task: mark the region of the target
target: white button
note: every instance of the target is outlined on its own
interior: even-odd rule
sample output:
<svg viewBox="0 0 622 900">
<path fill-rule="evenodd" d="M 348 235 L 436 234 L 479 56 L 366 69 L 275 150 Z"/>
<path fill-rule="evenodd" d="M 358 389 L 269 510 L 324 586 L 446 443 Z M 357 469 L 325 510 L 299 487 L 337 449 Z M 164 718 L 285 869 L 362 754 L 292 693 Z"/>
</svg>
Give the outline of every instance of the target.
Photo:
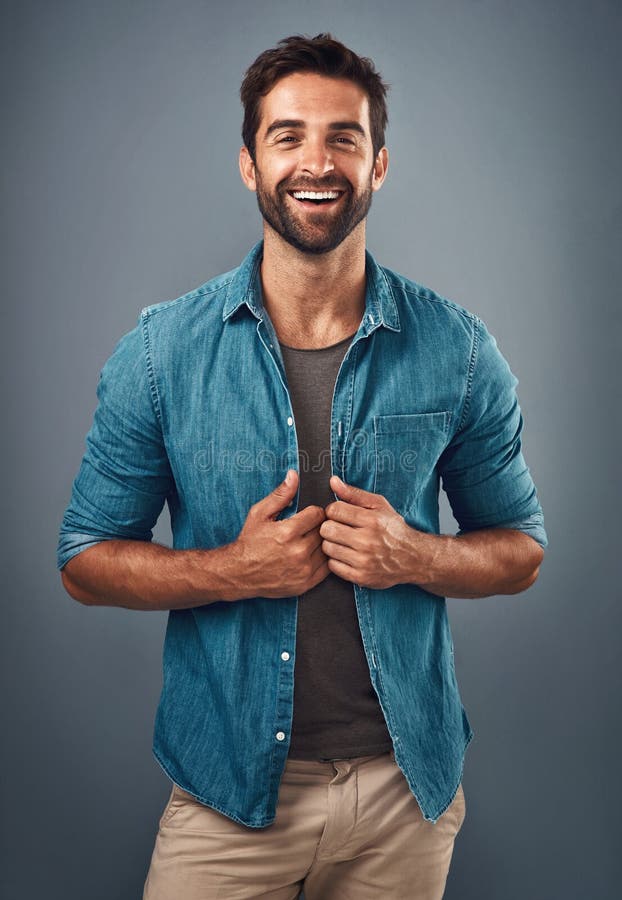
<svg viewBox="0 0 622 900">
<path fill-rule="evenodd" d="M 370 324 L 374 324 L 374 318 L 371 314 L 369 317 L 369 322 Z"/>
<path fill-rule="evenodd" d="M 288 426 L 292 426 L 294 421 L 292 417 L 290 415 L 287 419 L 287 422 Z"/>
<path fill-rule="evenodd" d="M 283 661 L 287 661 L 290 659 L 290 655 L 289 652 L 285 651 L 281 653 L 281 658 Z"/>
<path fill-rule="evenodd" d="M 285 738 L 285 733 L 281 731 L 280 731 L 276 733 L 276 739 L 279 741 L 283 741 Z"/>
</svg>

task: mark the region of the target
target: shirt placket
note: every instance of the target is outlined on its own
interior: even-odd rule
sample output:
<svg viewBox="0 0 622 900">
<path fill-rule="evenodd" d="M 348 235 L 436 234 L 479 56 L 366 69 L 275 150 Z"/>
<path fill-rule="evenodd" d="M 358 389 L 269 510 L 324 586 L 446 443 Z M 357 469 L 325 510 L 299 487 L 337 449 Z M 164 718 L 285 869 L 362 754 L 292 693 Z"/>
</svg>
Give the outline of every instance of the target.
<svg viewBox="0 0 622 900">
<path fill-rule="evenodd" d="M 279 610 L 281 619 L 278 645 L 271 650 L 278 655 L 278 680 L 276 693 L 277 699 L 270 739 L 272 744 L 270 782 L 268 805 L 275 810 L 279 785 L 289 748 L 293 715 L 294 674 L 298 597 L 280 600 L 275 606 L 275 613 Z M 278 346 L 278 340 L 268 316 L 261 316 L 257 324 L 257 333 L 274 366 L 274 371 L 283 389 L 283 404 L 278 406 L 277 415 L 285 423 L 287 444 L 283 456 L 285 468 L 299 470 L 297 437 L 293 409 L 288 389 L 284 367 Z M 298 493 L 291 506 L 285 512 L 285 519 L 296 513 L 298 505 Z"/>
<path fill-rule="evenodd" d="M 359 329 L 342 361 L 336 380 L 333 394 L 331 418 L 331 454 L 332 472 L 348 483 L 347 460 L 347 453 L 351 422 L 353 393 L 358 359 L 363 347 L 363 343 L 381 324 L 381 317 L 373 311 L 367 311 Z M 370 599 L 368 590 L 354 584 L 354 594 L 364 650 L 369 665 L 371 682 L 376 692 L 393 740 L 397 739 L 387 712 L 378 663 L 378 654 L 374 630 L 371 624 L 371 616 L 369 607 Z"/>
</svg>

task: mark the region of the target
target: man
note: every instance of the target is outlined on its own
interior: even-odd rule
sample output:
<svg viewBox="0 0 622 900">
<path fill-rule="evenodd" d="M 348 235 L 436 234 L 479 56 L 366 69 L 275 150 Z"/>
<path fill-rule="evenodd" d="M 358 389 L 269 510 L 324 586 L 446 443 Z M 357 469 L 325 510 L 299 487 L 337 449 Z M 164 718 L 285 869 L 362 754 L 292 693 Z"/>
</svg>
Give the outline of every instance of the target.
<svg viewBox="0 0 622 900">
<path fill-rule="evenodd" d="M 81 603 L 170 610 L 164 653 L 164 679 L 153 752 L 174 784 L 160 826 L 145 890 L 145 898 L 295 898 L 303 887 L 306 898 L 441 898 L 465 808 L 461 780 L 465 748 L 473 735 L 457 689 L 445 596 L 473 598 L 525 590 L 536 579 L 546 543 L 541 508 L 520 448 L 521 418 L 513 376 L 481 320 L 457 305 L 378 265 L 365 248 L 365 216 L 387 173 L 385 85 L 371 63 L 324 34 L 311 39 L 292 36 L 261 55 L 246 73 L 241 93 L 245 111 L 240 168 L 245 185 L 256 193 L 263 220 L 263 239 L 239 267 L 176 300 L 143 309 L 138 326 L 121 340 L 102 373 L 97 411 L 61 533 L 59 564 L 67 591 Z M 461 529 L 456 536 L 439 535 L 438 491 L 441 480 Z M 151 544 L 151 530 L 166 501 L 170 511 L 175 549 Z"/>
</svg>

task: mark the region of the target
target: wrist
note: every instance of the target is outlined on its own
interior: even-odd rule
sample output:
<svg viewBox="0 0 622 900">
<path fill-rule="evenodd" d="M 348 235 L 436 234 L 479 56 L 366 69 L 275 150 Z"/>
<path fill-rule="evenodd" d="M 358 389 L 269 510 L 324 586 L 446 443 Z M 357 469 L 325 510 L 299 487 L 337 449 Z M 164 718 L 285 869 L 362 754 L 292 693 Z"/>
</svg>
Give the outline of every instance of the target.
<svg viewBox="0 0 622 900">
<path fill-rule="evenodd" d="M 208 603 L 220 601 L 231 602 L 253 596 L 249 580 L 245 578 L 241 555 L 236 541 L 214 548 L 189 551 L 189 557 L 192 585 L 192 593 L 196 599 L 204 603 Z"/>
<path fill-rule="evenodd" d="M 411 529 L 414 539 L 411 538 L 410 544 L 408 582 L 433 591 L 433 586 L 442 581 L 447 568 L 447 561 L 451 558 L 452 546 L 454 539 L 451 535 L 442 535 L 432 534 Z"/>
</svg>

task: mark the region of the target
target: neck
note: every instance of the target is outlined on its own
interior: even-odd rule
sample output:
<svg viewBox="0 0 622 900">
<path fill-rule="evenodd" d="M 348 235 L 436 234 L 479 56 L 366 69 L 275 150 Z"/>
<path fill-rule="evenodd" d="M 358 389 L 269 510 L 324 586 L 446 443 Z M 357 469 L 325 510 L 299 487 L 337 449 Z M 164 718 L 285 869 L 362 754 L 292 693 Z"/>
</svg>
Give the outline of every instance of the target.
<svg viewBox="0 0 622 900">
<path fill-rule="evenodd" d="M 298 250 L 290 245 L 268 226 L 264 224 L 264 250 L 261 272 L 263 301 L 279 339 L 289 346 L 312 349 L 337 343 L 357 330 L 364 312 L 366 283 L 365 272 L 365 224 L 363 220 L 335 250 L 322 254 L 309 254 Z"/>
</svg>

